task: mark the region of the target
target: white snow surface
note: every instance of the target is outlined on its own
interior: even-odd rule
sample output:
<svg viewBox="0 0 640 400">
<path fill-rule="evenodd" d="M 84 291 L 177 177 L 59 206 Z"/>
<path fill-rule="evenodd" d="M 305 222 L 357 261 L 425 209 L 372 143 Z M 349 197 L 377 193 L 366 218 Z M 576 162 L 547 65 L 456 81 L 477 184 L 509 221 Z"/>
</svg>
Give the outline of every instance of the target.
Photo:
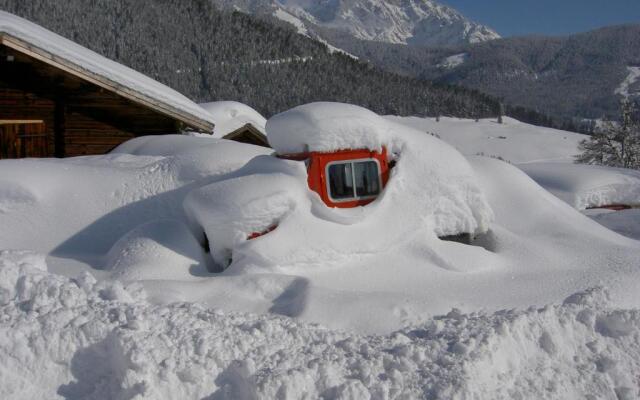
<svg viewBox="0 0 640 400">
<path fill-rule="evenodd" d="M 597 209 L 592 210 L 587 210 L 585 213 L 591 218 L 602 225 L 622 235 L 638 240 L 640 240 L 640 209 L 628 209 L 617 211 Z"/>
<path fill-rule="evenodd" d="M 522 164 L 518 166 L 543 187 L 577 209 L 582 210 L 588 208 L 619 204 L 633 206 L 640 206 L 640 171 L 591 165 L 577 164 L 537 163 Z"/>
<path fill-rule="evenodd" d="M 375 138 L 399 157 L 384 194 L 367 207 L 350 210 L 328 210 L 304 184 L 303 163 L 272 158 L 268 149 L 213 138 L 176 135 L 137 138 L 118 147 L 112 155 L 56 159 L 0 160 L 0 396 L 4 399 L 43 398 L 179 398 L 260 399 L 283 398 L 385 399 L 390 398 L 637 398 L 640 393 L 640 295 L 640 242 L 613 233 L 557 198 L 513 165 L 485 157 L 463 156 L 437 138 L 384 120 Z M 437 239 L 436 227 L 461 220 L 489 228 L 472 246 Z M 224 273 L 207 273 L 212 258 L 223 256 L 227 246 L 233 262 Z M 561 154 L 540 144 L 531 148 L 533 159 L 557 159 Z M 279 228 L 257 239 L 241 242 L 248 231 L 264 229 L 277 220 Z M 364 125 L 379 121 L 374 115 L 354 109 Z M 534 127 L 507 123 L 511 132 L 534 132 Z M 203 249 L 205 231 L 210 240 L 211 254 Z"/>
<path fill-rule="evenodd" d="M 328 102 L 319 102 L 302 105 L 274 116 L 267 121 L 267 136 L 270 146 L 280 154 L 292 154 L 308 152 L 328 152 L 349 149 L 368 149 L 376 151 L 380 150 L 384 144 L 392 144 L 392 128 L 390 124 L 378 115 L 366 109 L 354 105 Z"/>
<path fill-rule="evenodd" d="M 387 116 L 388 120 L 415 128 L 424 132 L 437 135 L 465 155 L 473 155 L 480 154 L 491 157 L 500 157 L 512 163 L 517 164 L 540 161 L 574 162 L 575 156 L 579 153 L 578 144 L 589 136 L 581 134 L 526 124 L 509 117 L 503 117 L 503 124 L 498 124 L 496 119 L 482 119 L 477 122 L 475 120 L 445 117 L 441 117 L 438 123 L 435 118 L 405 117 Z"/>
<path fill-rule="evenodd" d="M 174 90 L 134 70 L 100 55 L 94 52 L 27 20 L 1 10 L 0 11 L 0 35 L 5 34 L 23 41 L 53 56 L 115 83 L 138 93 L 144 97 L 150 98 L 169 107 L 204 121 L 215 123 L 211 115 L 206 112 L 191 100 Z"/>
<path fill-rule="evenodd" d="M 123 399 L 202 398 L 243 400 L 284 398 L 381 399 L 412 398 L 558 398 L 632 399 L 639 393 L 640 348 L 639 344 L 640 310 L 612 308 L 606 289 L 595 289 L 570 295 L 562 304 L 519 311 L 480 312 L 467 314 L 454 310 L 445 315 L 384 335 L 364 335 L 332 330 L 287 318 L 227 312 L 196 303 L 150 304 L 139 284 L 107 280 L 98 282 L 87 272 L 73 279 L 49 273 L 43 256 L 31 252 L 0 252 L 0 391 L 4 399 L 44 398 Z"/>
<path fill-rule="evenodd" d="M 228 134 L 242 127 L 247 124 L 251 124 L 257 129 L 264 134 L 265 132 L 266 119 L 259 113 L 255 110 L 247 105 L 234 101 L 216 101 L 214 102 L 203 103 L 199 105 L 212 116 L 215 122 L 215 127 L 213 136 L 217 138 L 222 138 Z"/>
</svg>

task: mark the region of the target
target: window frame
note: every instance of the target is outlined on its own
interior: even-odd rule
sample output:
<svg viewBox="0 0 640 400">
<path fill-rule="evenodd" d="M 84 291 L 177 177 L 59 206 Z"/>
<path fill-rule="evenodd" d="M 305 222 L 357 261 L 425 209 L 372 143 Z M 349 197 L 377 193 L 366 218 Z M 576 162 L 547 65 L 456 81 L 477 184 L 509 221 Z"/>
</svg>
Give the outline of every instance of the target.
<svg viewBox="0 0 640 400">
<path fill-rule="evenodd" d="M 343 203 L 377 198 L 382 193 L 383 187 L 380 161 L 375 158 L 360 158 L 354 159 L 337 160 L 329 162 L 325 165 L 325 175 L 326 179 L 325 186 L 327 196 L 332 203 Z M 338 199 L 333 198 L 331 191 L 329 168 L 334 165 L 341 165 L 343 164 L 351 164 L 352 172 L 353 197 Z M 371 162 L 371 161 L 375 162 L 377 169 L 377 175 L 379 192 L 377 194 L 364 196 L 358 196 L 357 192 L 355 168 L 353 164 L 361 162 Z"/>
</svg>

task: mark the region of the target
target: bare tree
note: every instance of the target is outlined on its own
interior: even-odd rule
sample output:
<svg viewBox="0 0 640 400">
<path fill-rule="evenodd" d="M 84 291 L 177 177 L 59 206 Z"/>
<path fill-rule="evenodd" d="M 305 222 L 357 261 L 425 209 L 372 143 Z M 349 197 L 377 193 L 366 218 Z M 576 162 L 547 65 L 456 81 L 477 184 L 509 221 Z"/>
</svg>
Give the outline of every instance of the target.
<svg viewBox="0 0 640 400">
<path fill-rule="evenodd" d="M 640 169 L 640 122 L 636 105 L 625 98 L 621 103 L 621 109 L 620 122 L 605 120 L 600 128 L 596 130 L 590 138 L 581 142 L 579 146 L 582 153 L 575 157 L 577 163 L 593 164 L 636 169 Z"/>
</svg>

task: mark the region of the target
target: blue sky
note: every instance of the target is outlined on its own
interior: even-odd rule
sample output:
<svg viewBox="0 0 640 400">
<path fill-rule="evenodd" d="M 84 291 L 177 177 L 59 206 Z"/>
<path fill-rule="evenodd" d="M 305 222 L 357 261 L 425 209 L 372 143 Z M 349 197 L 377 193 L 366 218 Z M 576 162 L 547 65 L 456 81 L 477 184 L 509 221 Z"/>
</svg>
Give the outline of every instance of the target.
<svg viewBox="0 0 640 400">
<path fill-rule="evenodd" d="M 503 36 L 509 36 L 529 34 L 561 35 L 591 30 L 602 26 L 633 22 L 640 23 L 640 0 L 439 0 L 440 3 L 452 6 L 471 19 L 490 26 Z"/>
</svg>

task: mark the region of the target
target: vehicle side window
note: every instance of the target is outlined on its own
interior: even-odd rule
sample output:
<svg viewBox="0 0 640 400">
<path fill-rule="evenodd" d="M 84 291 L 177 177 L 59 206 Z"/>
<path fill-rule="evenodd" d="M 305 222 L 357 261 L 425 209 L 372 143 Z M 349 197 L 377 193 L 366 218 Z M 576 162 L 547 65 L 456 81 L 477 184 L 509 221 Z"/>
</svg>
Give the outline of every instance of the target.
<svg viewBox="0 0 640 400">
<path fill-rule="evenodd" d="M 337 162 L 330 164 L 327 169 L 327 182 L 330 198 L 338 201 L 353 200 L 361 198 L 369 198 L 378 195 L 381 190 L 381 184 L 378 163 L 373 159 L 363 160 Z"/>
<path fill-rule="evenodd" d="M 335 199 L 348 199 L 354 197 L 352 167 L 351 163 L 341 163 L 339 164 L 334 164 L 330 165 L 329 170 L 328 177 L 331 197 Z"/>
<path fill-rule="evenodd" d="M 357 162 L 353 164 L 356 190 L 356 197 L 372 196 L 380 193 L 379 177 L 378 166 L 376 162 L 372 161 L 367 161 L 363 162 Z"/>
</svg>

